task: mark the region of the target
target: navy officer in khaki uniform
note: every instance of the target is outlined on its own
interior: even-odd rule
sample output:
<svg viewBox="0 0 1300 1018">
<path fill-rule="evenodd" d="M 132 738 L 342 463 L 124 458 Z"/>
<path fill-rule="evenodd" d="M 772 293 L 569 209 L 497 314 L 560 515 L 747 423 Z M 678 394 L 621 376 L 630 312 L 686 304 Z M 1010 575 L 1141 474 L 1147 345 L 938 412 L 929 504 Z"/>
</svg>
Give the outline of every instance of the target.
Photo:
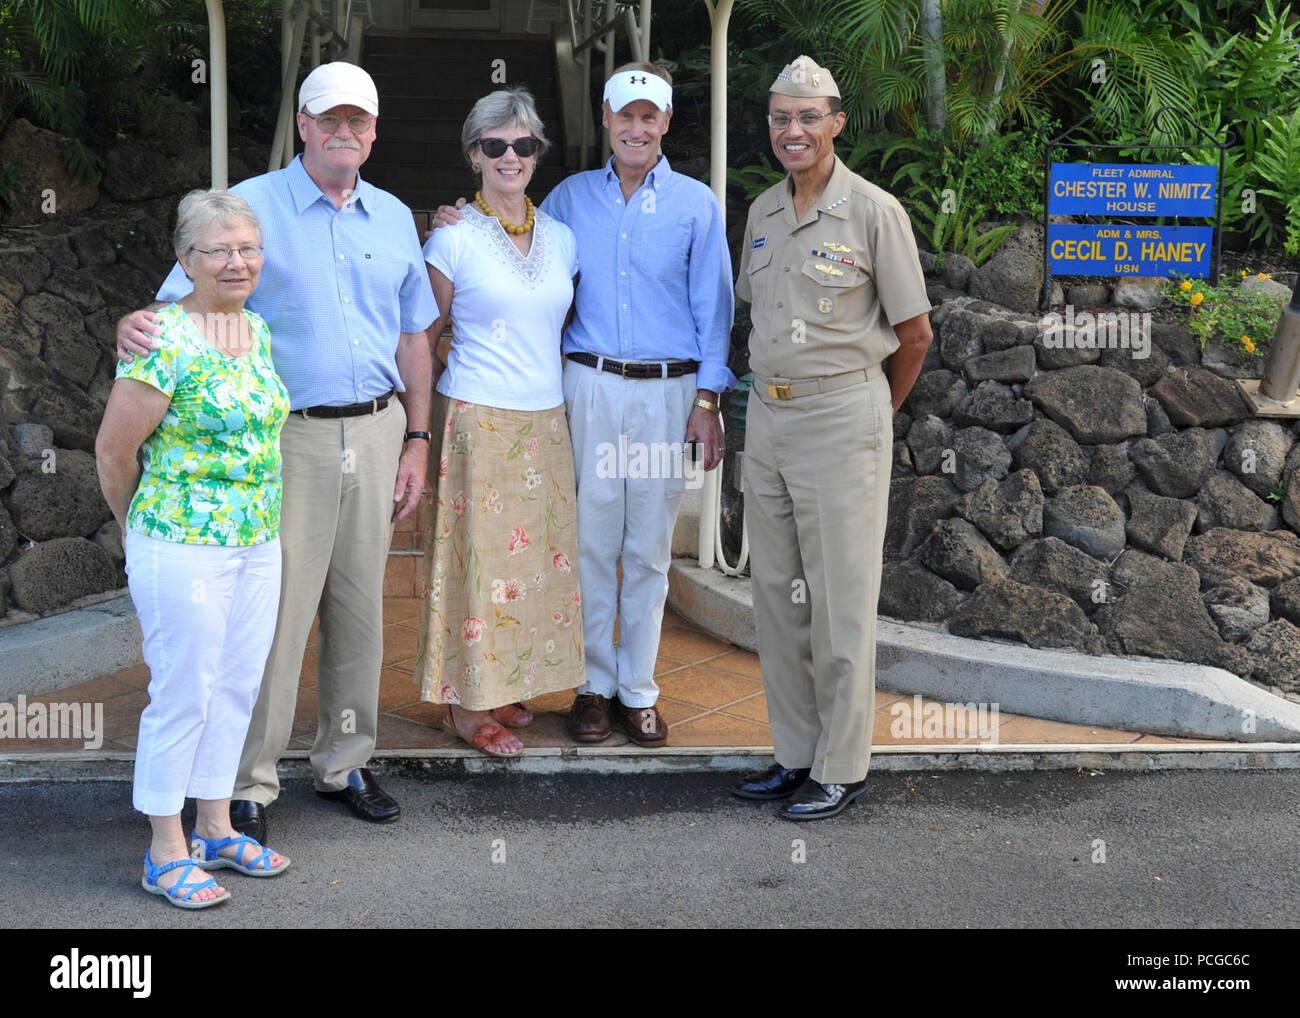
<svg viewBox="0 0 1300 1018">
<path fill-rule="evenodd" d="M 873 722 L 876 618 L 892 456 L 892 414 L 911 390 L 931 340 L 930 306 L 908 217 L 894 196 L 851 172 L 837 157 L 833 146 L 846 121 L 831 73 L 802 55 L 781 72 L 770 89 L 768 118 L 772 146 L 788 177 L 756 198 L 748 213 L 736 293 L 751 304 L 750 366 L 755 378 L 748 404 L 744 484 L 756 629 L 777 764 L 734 789 L 747 799 L 790 799 L 779 812 L 790 820 L 812 820 L 835 815 L 865 790 Z"/>
</svg>

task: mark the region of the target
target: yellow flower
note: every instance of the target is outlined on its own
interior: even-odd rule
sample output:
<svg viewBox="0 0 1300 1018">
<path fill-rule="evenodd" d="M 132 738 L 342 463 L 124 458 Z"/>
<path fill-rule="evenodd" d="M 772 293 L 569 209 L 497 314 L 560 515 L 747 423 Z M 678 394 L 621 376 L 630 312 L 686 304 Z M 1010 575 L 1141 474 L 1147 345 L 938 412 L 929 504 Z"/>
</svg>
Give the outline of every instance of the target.
<svg viewBox="0 0 1300 1018">
<path fill-rule="evenodd" d="M 1254 353 L 1256 349 L 1256 346 L 1249 336 L 1243 336 L 1241 342 L 1242 346 L 1247 353 Z"/>
<path fill-rule="evenodd" d="M 1248 274 L 1247 270 L 1241 270 L 1240 273 L 1241 278 L 1246 278 Z"/>
<path fill-rule="evenodd" d="M 1256 278 L 1263 279 L 1273 279 L 1272 274 L 1266 273 L 1257 273 Z"/>
<path fill-rule="evenodd" d="M 1180 289 L 1185 292 L 1192 290 L 1192 285 L 1189 280 L 1185 280 L 1180 283 Z"/>
<path fill-rule="evenodd" d="M 1189 299 L 1190 304 L 1194 306 L 1200 305 L 1204 299 L 1204 294 L 1197 292 L 1192 295 Z"/>
</svg>

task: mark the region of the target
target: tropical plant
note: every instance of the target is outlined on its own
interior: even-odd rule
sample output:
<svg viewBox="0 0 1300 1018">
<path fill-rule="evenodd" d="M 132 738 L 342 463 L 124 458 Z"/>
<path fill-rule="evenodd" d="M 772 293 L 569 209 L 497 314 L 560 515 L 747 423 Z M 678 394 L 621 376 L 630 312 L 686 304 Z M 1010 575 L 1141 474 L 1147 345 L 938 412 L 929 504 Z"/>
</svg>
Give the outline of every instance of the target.
<svg viewBox="0 0 1300 1018">
<path fill-rule="evenodd" d="M 1259 291 L 1244 291 L 1240 284 L 1250 274 L 1243 269 L 1238 280 L 1221 282 L 1219 286 L 1212 286 L 1205 281 L 1176 277 L 1166 282 L 1162 288 L 1172 302 L 1186 306 L 1191 310 L 1187 328 L 1199 339 L 1203 348 L 1210 339 L 1217 337 L 1226 345 L 1246 356 L 1262 357 L 1274 330 L 1282 306 L 1288 298 Z M 1255 278 L 1270 279 L 1270 274 L 1260 273 Z"/>
</svg>

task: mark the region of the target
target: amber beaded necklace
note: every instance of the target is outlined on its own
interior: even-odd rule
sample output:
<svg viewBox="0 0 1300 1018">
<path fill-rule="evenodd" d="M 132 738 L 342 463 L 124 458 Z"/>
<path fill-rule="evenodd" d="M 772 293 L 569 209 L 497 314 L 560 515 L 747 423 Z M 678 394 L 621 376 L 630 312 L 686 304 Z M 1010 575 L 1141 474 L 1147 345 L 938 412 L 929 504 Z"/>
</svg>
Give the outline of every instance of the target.
<svg viewBox="0 0 1300 1018">
<path fill-rule="evenodd" d="M 512 224 L 507 222 L 484 201 L 482 190 L 478 190 L 475 197 L 475 203 L 485 214 L 496 219 L 507 232 L 514 235 L 519 235 L 532 231 L 535 220 L 535 209 L 531 199 L 524 195 L 527 209 L 527 215 L 523 224 Z"/>
</svg>

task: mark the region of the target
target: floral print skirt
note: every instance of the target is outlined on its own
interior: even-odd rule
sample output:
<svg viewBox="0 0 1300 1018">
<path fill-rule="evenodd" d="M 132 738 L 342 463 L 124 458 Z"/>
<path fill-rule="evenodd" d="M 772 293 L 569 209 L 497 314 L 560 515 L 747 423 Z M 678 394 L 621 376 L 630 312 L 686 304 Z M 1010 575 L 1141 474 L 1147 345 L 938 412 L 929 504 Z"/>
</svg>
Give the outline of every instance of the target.
<svg viewBox="0 0 1300 1018">
<path fill-rule="evenodd" d="M 511 411 L 454 400 L 434 392 L 429 473 L 436 506 L 425 519 L 421 622 L 414 673 L 424 701 L 459 704 L 470 710 L 484 710 L 585 684 L 577 542 L 578 534 L 573 454 L 563 405 L 544 411 Z"/>
</svg>

